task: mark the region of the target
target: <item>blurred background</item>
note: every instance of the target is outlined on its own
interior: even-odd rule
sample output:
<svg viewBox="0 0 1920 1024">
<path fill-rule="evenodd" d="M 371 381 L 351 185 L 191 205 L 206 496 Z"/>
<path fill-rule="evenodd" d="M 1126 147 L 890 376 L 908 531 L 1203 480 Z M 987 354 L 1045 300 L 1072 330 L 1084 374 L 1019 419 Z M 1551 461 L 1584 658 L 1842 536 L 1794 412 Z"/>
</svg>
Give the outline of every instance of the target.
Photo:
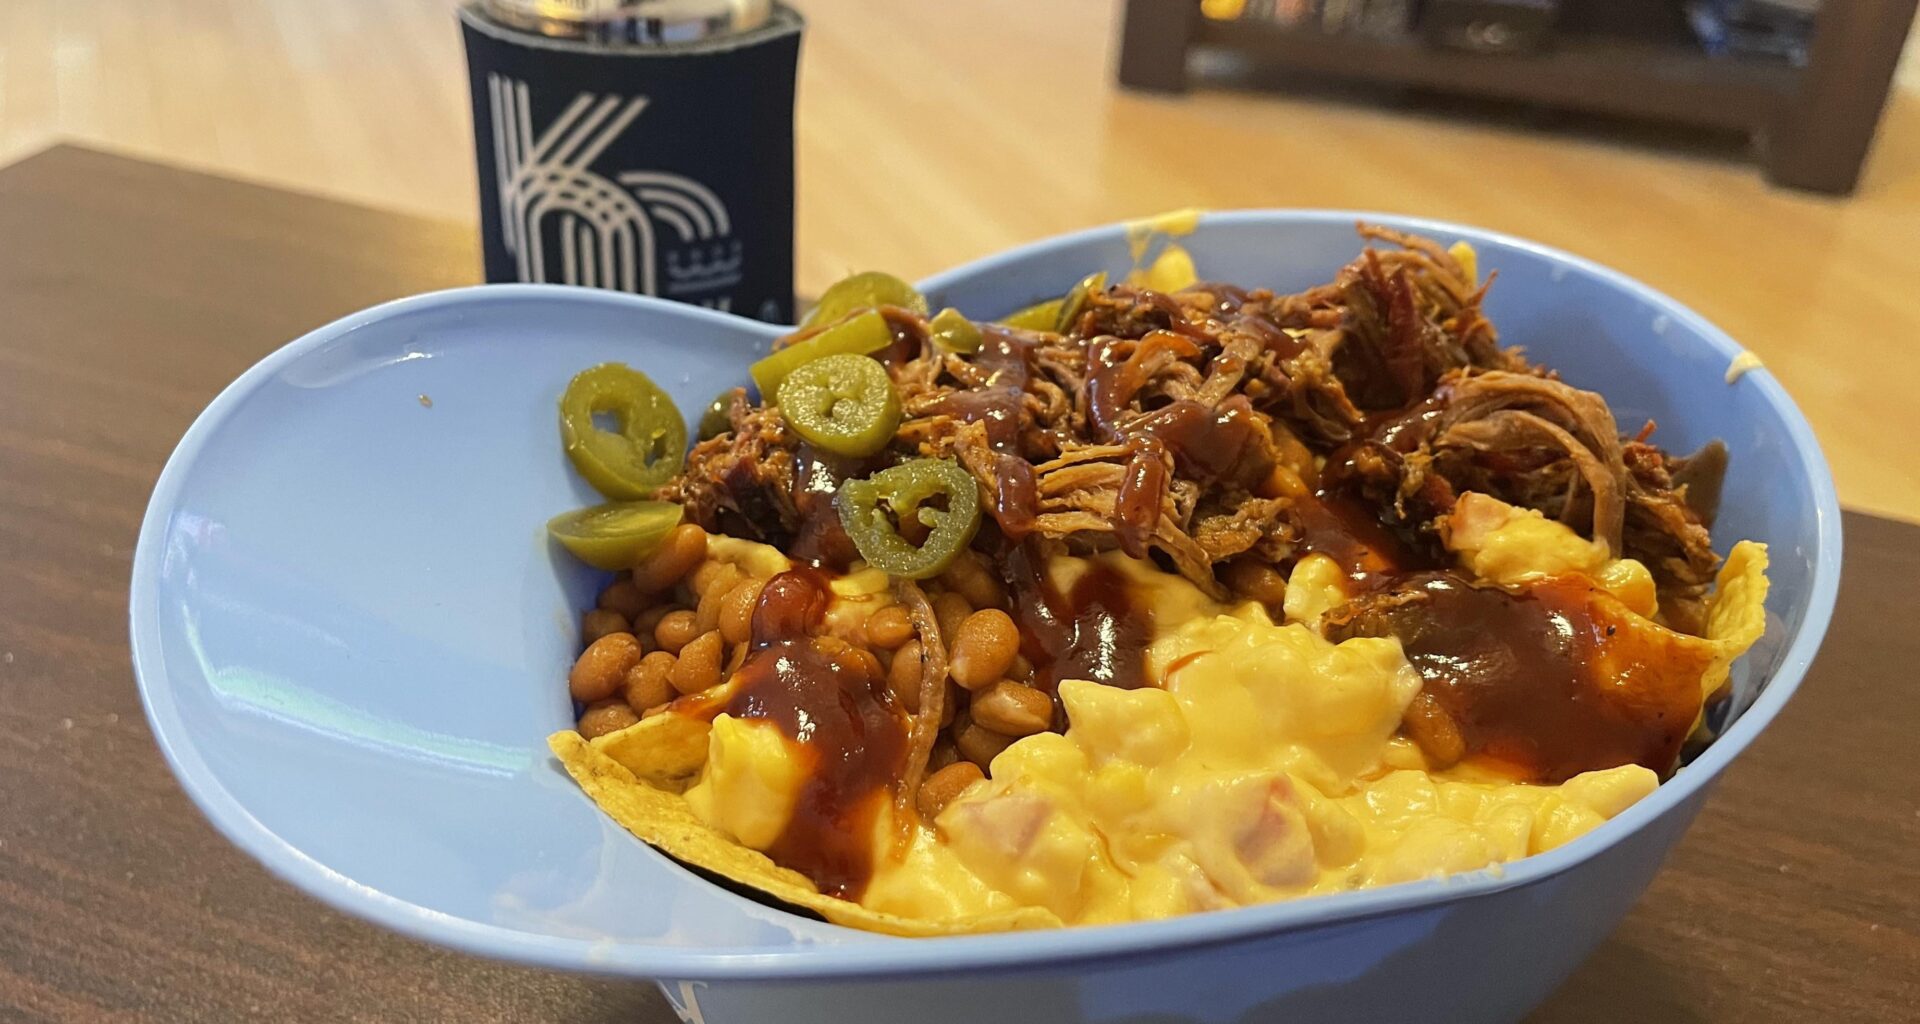
<svg viewBox="0 0 1920 1024">
<path fill-rule="evenodd" d="M 1179 207 L 1314 206 L 1380 210 L 1467 221 L 1541 240 L 1616 266 L 1689 303 L 1753 349 L 1807 408 L 1832 457 L 1845 502 L 1880 512 L 1920 518 L 1920 461 L 1905 442 L 1920 426 L 1902 384 L 1920 378 L 1920 318 L 1910 297 L 1920 274 L 1920 61 L 1907 39 L 1913 0 L 1206 0 L 970 0 L 799 0 L 808 24 L 799 70 L 796 285 L 806 295 L 853 269 L 885 268 L 910 279 L 1038 236 Z M 453 0 L 7 0 L 0 4 L 0 163 L 64 140 L 434 219 L 475 222 L 478 208 L 466 74 Z"/>
</svg>

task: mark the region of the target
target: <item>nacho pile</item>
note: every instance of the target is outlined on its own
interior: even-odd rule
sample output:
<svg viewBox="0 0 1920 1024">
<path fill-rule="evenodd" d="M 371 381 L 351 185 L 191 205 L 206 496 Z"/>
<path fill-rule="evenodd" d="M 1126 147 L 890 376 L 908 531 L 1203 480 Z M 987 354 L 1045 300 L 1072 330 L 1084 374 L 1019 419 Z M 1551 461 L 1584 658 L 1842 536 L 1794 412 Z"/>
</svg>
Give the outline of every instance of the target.
<svg viewBox="0 0 1920 1024">
<path fill-rule="evenodd" d="M 1632 805 L 1681 767 L 1682 751 L 1765 626 L 1766 548 L 1741 540 L 1722 558 L 1709 537 L 1727 456 L 1716 444 L 1679 457 L 1653 444 L 1653 423 L 1623 432 L 1601 395 L 1575 388 L 1496 341 L 1472 250 L 1362 226 L 1372 246 L 1327 284 L 1289 295 L 1194 280 L 1193 260 L 1168 238 L 1196 222 L 1187 214 L 1143 223 L 1130 238 L 1137 270 L 1118 285 L 1098 274 L 997 324 L 941 309 L 886 274 L 859 274 L 828 291 L 814 315 L 751 369 L 755 386 L 718 397 L 686 456 L 685 420 L 641 370 L 610 363 L 581 373 L 561 403 L 567 454 L 609 503 L 555 517 L 554 539 L 614 576 L 582 620 L 583 651 L 567 678 L 579 719 L 549 744 L 584 792 L 637 837 L 667 855 L 839 924 L 908 937 L 1150 919 L 1479 870 L 1566 844 Z"/>
</svg>

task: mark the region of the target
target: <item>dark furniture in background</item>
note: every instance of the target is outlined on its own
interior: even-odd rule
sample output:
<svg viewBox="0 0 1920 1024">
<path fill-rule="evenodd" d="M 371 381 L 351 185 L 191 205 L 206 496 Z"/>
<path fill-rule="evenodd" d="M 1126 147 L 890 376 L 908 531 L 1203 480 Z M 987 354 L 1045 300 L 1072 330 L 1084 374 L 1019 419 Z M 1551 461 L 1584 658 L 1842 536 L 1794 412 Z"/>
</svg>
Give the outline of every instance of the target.
<svg viewBox="0 0 1920 1024">
<path fill-rule="evenodd" d="M 1243 55 L 1265 66 L 1319 77 L 1415 87 L 1736 130 L 1750 134 L 1769 180 L 1783 185 L 1841 194 L 1853 191 L 1868 153 L 1915 10 L 1917 0 L 1826 0 L 1817 16 L 1808 65 L 1707 55 L 1690 34 L 1678 0 L 1569 0 L 1549 48 L 1535 54 L 1477 53 L 1431 47 L 1416 37 L 1385 38 L 1285 27 L 1254 20 L 1217 21 L 1202 17 L 1196 0 L 1124 0 L 1117 75 L 1123 86 L 1176 93 L 1189 88 L 1189 54 L 1204 49 Z"/>
<path fill-rule="evenodd" d="M 284 885 L 214 832 L 183 794 L 156 749 L 135 691 L 127 642 L 127 586 L 135 538 L 152 483 L 183 430 L 228 381 L 289 339 L 361 307 L 414 292 L 470 283 L 478 263 L 474 227 L 421 220 L 63 146 L 0 171 L 0 419 L 0 996 L 0 1021 L 51 1024 L 256 1021 L 673 1023 L 677 1017 L 651 984 L 543 971 L 428 947 L 331 910 Z M 1531 1020 L 1531 1024 L 1617 1024 L 1624 1021 L 1762 1024 L 1909 1020 L 1920 993 L 1920 761 L 1911 756 L 1920 716 L 1910 683 L 1920 641 L 1898 610 L 1920 606 L 1920 527 L 1849 512 L 1842 592 L 1821 660 L 1777 723 L 1726 773 L 1696 824 L 1624 924 Z"/>
</svg>

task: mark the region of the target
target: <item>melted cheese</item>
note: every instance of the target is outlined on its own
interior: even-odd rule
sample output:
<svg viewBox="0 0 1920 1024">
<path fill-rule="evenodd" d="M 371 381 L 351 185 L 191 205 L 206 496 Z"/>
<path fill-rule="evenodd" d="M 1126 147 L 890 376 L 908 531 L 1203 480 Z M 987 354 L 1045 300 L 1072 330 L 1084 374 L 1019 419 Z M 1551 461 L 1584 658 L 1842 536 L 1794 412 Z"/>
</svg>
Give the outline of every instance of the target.
<svg viewBox="0 0 1920 1024">
<path fill-rule="evenodd" d="M 1647 566 L 1634 559 L 1613 559 L 1606 543 L 1582 538 L 1564 523 L 1549 519 L 1537 510 L 1517 507 L 1485 494 L 1470 492 L 1461 495 L 1445 523 L 1446 546 L 1457 555 L 1461 566 L 1477 577 L 1497 583 L 1513 584 L 1571 573 L 1585 574 L 1637 614 L 1651 619 L 1657 612 L 1656 586 Z"/>
<path fill-rule="evenodd" d="M 1197 208 L 1186 208 L 1127 223 L 1125 230 L 1132 266 L 1126 280 L 1135 285 L 1166 293 L 1176 292 L 1197 283 L 1198 277 L 1193 259 L 1186 249 L 1171 239 L 1191 234 L 1195 230 L 1204 211 Z M 1147 255 L 1156 242 L 1160 243 L 1160 252 L 1150 262 Z"/>
<path fill-rule="evenodd" d="M 1637 765 L 1585 774 L 1557 787 L 1429 774 L 1395 731 L 1420 682 L 1393 640 L 1353 639 L 1335 645 L 1301 624 L 1274 625 L 1255 608 L 1186 621 L 1165 633 L 1149 650 L 1149 672 L 1163 687 L 1128 691 L 1075 680 L 1060 685 L 1070 728 L 1017 741 L 993 761 L 991 779 L 976 784 L 948 807 L 937 822 L 949 848 L 978 879 L 1021 904 L 1045 907 L 1070 924 L 1146 919 L 1485 868 L 1557 846 L 1589 830 L 1655 788 L 1655 774 Z"/>
<path fill-rule="evenodd" d="M 760 720 L 745 720 L 722 714 L 713 719 L 705 771 L 684 795 L 697 817 L 748 847 L 764 851 L 775 843 L 787 824 L 805 779 L 806 760 L 774 723 Z"/>
<path fill-rule="evenodd" d="M 1282 625 L 1256 604 L 1220 605 L 1179 578 L 1111 554 L 1110 563 L 1129 575 L 1155 623 L 1146 674 L 1160 686 L 1130 691 L 1072 679 L 1059 686 L 1070 727 L 1016 741 L 995 759 L 990 774 L 951 802 L 935 824 L 908 824 L 903 842 L 890 807 L 874 823 L 874 873 L 860 901 L 869 908 L 930 921 L 1043 906 L 1068 924 L 1148 919 L 1488 868 L 1560 845 L 1594 828 L 1655 789 L 1655 774 L 1637 765 L 1586 773 L 1558 786 L 1531 786 L 1463 770 L 1433 773 L 1398 727 L 1421 682 L 1393 639 L 1325 640 L 1311 623 L 1345 595 L 1338 567 L 1317 556 L 1302 559 L 1289 582 Z M 698 817 L 757 850 L 773 846 L 793 809 L 809 754 L 769 725 L 720 715 L 713 722 L 706 768 L 685 796 Z M 1466 566 L 1495 578 L 1564 571 L 1635 574 L 1561 525 L 1504 505 L 1474 502 L 1450 535 Z M 883 580 L 855 574 L 834 583 L 829 619 L 851 632 L 858 618 L 891 601 Z M 1088 562 L 1060 558 L 1047 567 L 1054 584 L 1067 587 Z"/>
</svg>

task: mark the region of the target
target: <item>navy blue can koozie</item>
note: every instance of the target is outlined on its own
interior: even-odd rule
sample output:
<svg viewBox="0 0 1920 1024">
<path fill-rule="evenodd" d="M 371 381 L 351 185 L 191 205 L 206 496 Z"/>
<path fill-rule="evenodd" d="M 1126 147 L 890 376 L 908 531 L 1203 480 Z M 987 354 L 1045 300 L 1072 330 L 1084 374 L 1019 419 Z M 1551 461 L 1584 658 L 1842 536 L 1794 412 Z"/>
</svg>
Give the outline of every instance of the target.
<svg viewBox="0 0 1920 1024">
<path fill-rule="evenodd" d="M 803 21 L 795 11 L 775 3 L 754 28 L 691 39 L 562 38 L 501 23 L 476 3 L 460 10 L 467 50 L 479 177 L 485 275 L 489 282 L 554 282 L 656 295 L 781 323 L 793 323 L 793 111 L 795 75 Z"/>
</svg>

